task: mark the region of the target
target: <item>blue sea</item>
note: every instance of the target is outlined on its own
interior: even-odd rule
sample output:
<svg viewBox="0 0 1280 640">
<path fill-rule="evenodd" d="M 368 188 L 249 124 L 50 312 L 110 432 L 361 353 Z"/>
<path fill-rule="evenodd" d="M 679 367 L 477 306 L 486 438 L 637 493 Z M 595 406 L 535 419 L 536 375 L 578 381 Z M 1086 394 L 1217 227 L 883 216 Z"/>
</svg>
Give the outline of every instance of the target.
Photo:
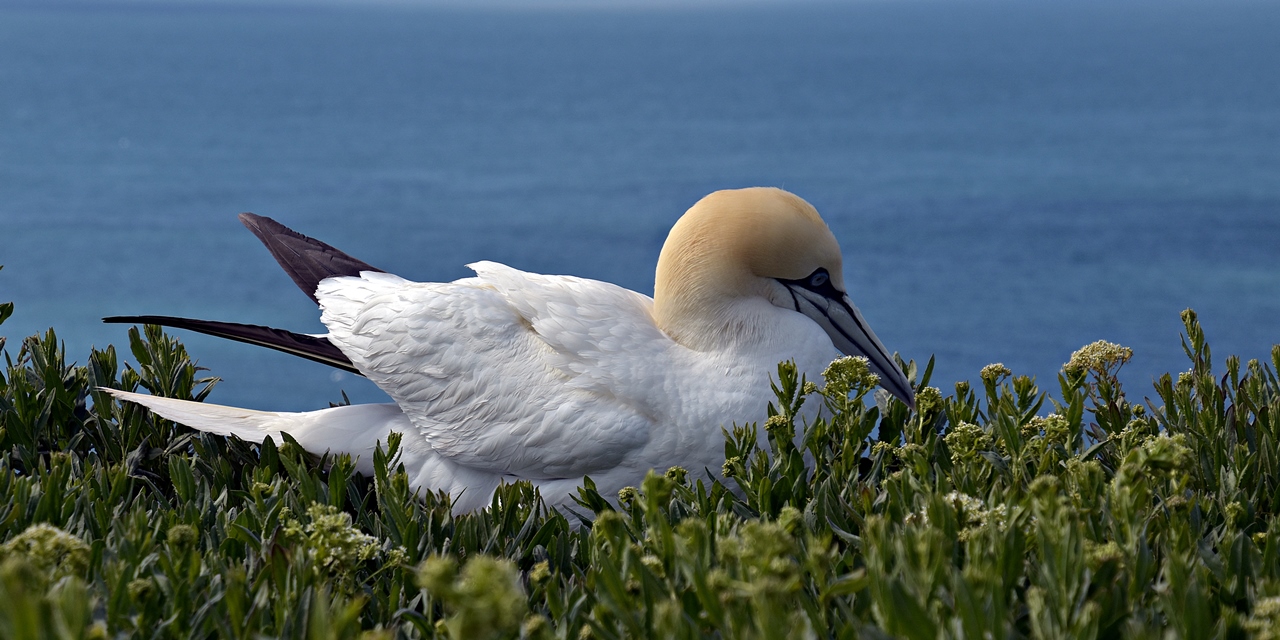
<svg viewBox="0 0 1280 640">
<path fill-rule="evenodd" d="M 1280 2 L 1010 2 L 901 0 L 824 4 L 561 7 L 518 4 L 477 9 L 374 4 L 0 3 L 0 299 L 16 302 L 16 314 L 0 328 L 13 352 L 19 338 L 54 326 L 72 358 L 84 363 L 90 346 L 126 345 L 126 328 L 98 320 L 116 314 L 163 314 L 271 325 L 321 333 L 317 311 L 234 216 L 243 210 L 269 216 L 387 270 L 424 282 L 464 277 L 466 263 L 488 258 L 531 271 L 595 277 L 651 294 L 654 263 L 668 228 L 693 202 L 715 189 L 771 184 L 796 192 L 819 208 L 843 246 L 852 298 L 888 347 L 920 362 L 936 355 L 935 383 L 945 390 L 995 361 L 1050 386 L 1074 349 L 1101 338 L 1135 349 L 1123 376 L 1132 394 L 1149 396 L 1152 377 L 1188 368 L 1179 340 L 1181 309 L 1197 309 L 1217 357 L 1267 358 L 1280 327 Z M 211 400 L 264 409 L 297 410 L 325 407 L 345 390 L 357 402 L 383 398 L 369 382 L 326 367 L 245 345 L 184 333 L 190 352 L 221 381 Z"/>
</svg>

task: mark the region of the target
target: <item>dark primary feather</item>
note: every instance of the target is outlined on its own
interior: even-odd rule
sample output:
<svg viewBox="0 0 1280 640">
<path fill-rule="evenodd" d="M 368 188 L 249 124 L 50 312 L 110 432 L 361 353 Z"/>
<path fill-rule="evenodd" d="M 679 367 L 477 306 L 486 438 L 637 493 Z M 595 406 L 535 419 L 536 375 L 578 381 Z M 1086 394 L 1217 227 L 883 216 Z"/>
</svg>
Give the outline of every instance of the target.
<svg viewBox="0 0 1280 640">
<path fill-rule="evenodd" d="M 382 271 L 327 244 L 296 232 L 269 218 L 249 213 L 241 213 L 239 220 L 259 238 L 290 277 L 313 301 L 318 303 L 315 292 L 319 282 L 329 277 L 357 276 L 363 271 Z M 265 326 L 150 315 L 146 316 L 122 316 L 103 318 L 108 323 L 153 324 L 187 330 L 269 348 L 363 375 L 340 350 L 325 338 L 301 334 Z"/>
<path fill-rule="evenodd" d="M 201 320 L 164 316 L 118 316 L 103 318 L 104 323 L 151 324 L 187 330 L 269 348 L 338 368 L 359 375 L 363 375 L 340 350 L 325 338 L 292 332 L 265 326 Z"/>
<path fill-rule="evenodd" d="M 378 269 L 339 250 L 328 244 L 296 232 L 270 218 L 250 213 L 241 213 L 238 219 L 261 240 L 279 264 L 302 291 L 318 304 L 315 292 L 319 282 L 329 277 L 348 276 L 357 276 L 363 271 L 383 272 Z"/>
</svg>

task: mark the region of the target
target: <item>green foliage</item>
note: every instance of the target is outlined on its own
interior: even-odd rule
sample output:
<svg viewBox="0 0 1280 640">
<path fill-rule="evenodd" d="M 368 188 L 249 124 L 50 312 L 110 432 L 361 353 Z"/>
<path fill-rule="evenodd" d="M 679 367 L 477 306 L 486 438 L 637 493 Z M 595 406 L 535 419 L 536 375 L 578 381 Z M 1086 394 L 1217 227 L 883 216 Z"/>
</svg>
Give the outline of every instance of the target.
<svg viewBox="0 0 1280 640">
<path fill-rule="evenodd" d="M 85 365 L 70 364 L 53 331 L 21 341 L 0 378 L 0 577 L 0 638 L 185 637 L 431 638 L 1156 637 L 1275 637 L 1280 615 L 1280 345 L 1268 363 L 1227 358 L 1225 372 L 1212 371 L 1209 347 L 1193 312 L 1184 313 L 1189 371 L 1155 381 L 1156 400 L 1132 401 L 1115 375 L 1132 353 L 1108 342 L 1085 346 L 1059 374 L 1055 398 L 999 364 L 983 368 L 981 390 L 960 382 L 950 397 L 928 386 L 932 368 L 903 363 L 917 390 L 917 411 L 874 389 L 875 378 L 858 358 L 834 362 L 821 388 L 783 363 L 765 425 L 737 425 L 726 431 L 724 483 L 694 480 L 682 469 L 659 470 L 613 499 L 585 480 L 576 514 L 548 511 L 527 483 L 501 487 L 486 510 L 454 517 L 447 497 L 411 492 L 395 436 L 376 451 L 374 477 L 357 476 L 349 456 L 312 457 L 290 441 L 255 445 L 193 432 L 95 390 L 106 386 L 200 400 L 212 389 L 181 345 L 154 326 L 129 332 L 133 364 L 120 369 L 114 348 L 91 352 Z M 821 417 L 801 425 L 801 406 L 820 402 Z"/>
</svg>

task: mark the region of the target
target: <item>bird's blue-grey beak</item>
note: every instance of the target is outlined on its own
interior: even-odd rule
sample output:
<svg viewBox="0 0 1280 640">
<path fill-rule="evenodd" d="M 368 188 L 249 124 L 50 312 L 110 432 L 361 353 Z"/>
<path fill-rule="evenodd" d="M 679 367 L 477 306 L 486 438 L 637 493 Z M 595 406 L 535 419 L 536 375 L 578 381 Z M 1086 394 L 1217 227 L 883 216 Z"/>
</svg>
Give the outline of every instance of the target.
<svg viewBox="0 0 1280 640">
<path fill-rule="evenodd" d="M 791 292 L 795 309 L 815 321 L 828 335 L 837 349 L 846 355 L 867 357 L 871 370 L 880 377 L 880 385 L 913 409 L 915 405 L 913 390 L 905 375 L 845 293 L 834 288 L 823 269 L 804 280 L 779 280 Z"/>
</svg>

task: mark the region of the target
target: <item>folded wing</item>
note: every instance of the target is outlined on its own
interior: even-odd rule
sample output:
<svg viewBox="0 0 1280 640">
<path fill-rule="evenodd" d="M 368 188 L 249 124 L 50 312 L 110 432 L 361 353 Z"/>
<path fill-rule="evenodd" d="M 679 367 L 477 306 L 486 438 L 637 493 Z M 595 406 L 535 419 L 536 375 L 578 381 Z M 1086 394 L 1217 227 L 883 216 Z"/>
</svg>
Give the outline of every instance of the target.
<svg viewBox="0 0 1280 640">
<path fill-rule="evenodd" d="M 574 477 L 615 466 L 631 451 L 645 444 L 660 416 L 654 414 L 647 394 L 655 390 L 645 379 L 658 376 L 663 352 L 674 344 L 652 323 L 649 298 L 612 285 L 585 279 L 529 274 L 491 262 L 472 265 L 479 276 L 450 283 L 414 283 L 390 274 L 365 272 L 358 277 L 328 278 L 316 290 L 329 338 L 362 372 L 390 395 L 436 451 L 462 464 L 535 479 Z"/>
</svg>

